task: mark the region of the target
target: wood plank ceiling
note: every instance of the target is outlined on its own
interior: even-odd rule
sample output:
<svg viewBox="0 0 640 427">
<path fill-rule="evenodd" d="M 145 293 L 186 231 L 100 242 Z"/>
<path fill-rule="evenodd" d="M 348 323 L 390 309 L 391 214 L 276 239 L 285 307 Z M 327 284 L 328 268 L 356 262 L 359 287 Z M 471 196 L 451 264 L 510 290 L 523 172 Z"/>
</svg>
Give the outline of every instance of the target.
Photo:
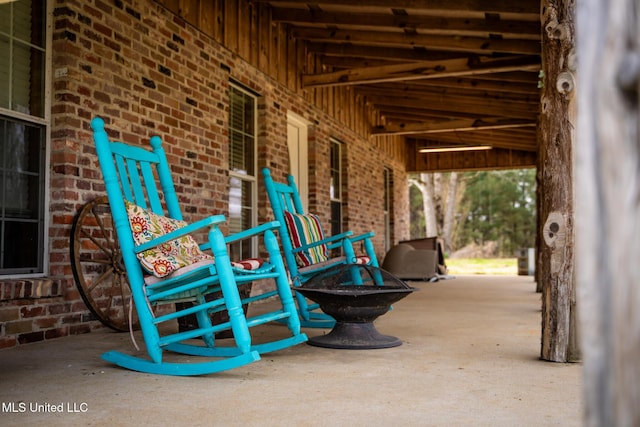
<svg viewBox="0 0 640 427">
<path fill-rule="evenodd" d="M 370 102 L 380 114 L 380 122 L 373 125 L 371 132 L 375 135 L 404 135 L 407 140 L 417 141 L 417 146 L 483 145 L 519 151 L 536 152 L 536 129 L 540 102 L 539 75 L 541 64 L 540 0 L 351 0 L 285 0 L 268 1 L 272 8 L 272 20 L 290 25 L 294 37 L 305 42 L 308 52 L 316 56 L 327 72 L 302 76 L 302 85 L 307 88 L 327 86 L 350 85 Z"/>
</svg>

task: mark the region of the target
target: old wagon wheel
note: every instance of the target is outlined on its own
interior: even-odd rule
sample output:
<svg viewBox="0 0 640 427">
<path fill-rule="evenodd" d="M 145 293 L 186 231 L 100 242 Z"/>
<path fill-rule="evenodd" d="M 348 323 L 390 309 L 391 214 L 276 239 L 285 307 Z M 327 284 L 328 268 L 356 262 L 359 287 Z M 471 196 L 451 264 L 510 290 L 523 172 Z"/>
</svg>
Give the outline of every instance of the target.
<svg viewBox="0 0 640 427">
<path fill-rule="evenodd" d="M 107 198 L 103 195 L 84 205 L 75 218 L 71 232 L 71 266 L 76 283 L 83 300 L 91 311 L 103 324 L 117 331 L 129 331 L 129 310 L 132 303 L 129 285 Z M 133 312 L 131 318 L 137 328 L 137 315 Z"/>
</svg>

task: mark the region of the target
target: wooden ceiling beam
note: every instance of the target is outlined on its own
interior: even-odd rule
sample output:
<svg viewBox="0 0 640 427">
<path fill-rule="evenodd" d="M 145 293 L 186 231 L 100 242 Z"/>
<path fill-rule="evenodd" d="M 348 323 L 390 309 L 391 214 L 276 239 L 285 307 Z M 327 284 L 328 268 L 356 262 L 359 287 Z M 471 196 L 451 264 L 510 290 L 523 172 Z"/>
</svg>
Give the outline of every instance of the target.
<svg viewBox="0 0 640 427">
<path fill-rule="evenodd" d="M 521 128 L 536 127 L 536 122 L 521 120 L 506 120 L 498 118 L 483 118 L 481 119 L 464 119 L 437 121 L 418 123 L 395 124 L 377 126 L 373 127 L 370 133 L 375 136 L 392 135 L 427 134 L 453 132 L 461 132 L 485 130 L 491 130 Z"/>
<path fill-rule="evenodd" d="M 411 135 L 411 139 L 419 139 L 425 141 L 432 141 L 432 143 L 447 144 L 459 143 L 460 144 L 472 144 L 484 143 L 488 144 L 499 143 L 502 145 L 508 145 L 522 147 L 535 147 L 537 139 L 537 128 L 526 128 L 518 130 L 483 130 L 464 132 L 452 132 L 432 134 L 419 134 Z"/>
<path fill-rule="evenodd" d="M 423 108 L 428 108 L 433 109 L 434 104 L 441 108 L 446 108 L 450 110 L 455 107 L 463 105 L 478 106 L 482 108 L 491 104 L 500 103 L 506 106 L 506 108 L 538 113 L 539 99 L 533 96 L 524 98 L 515 99 L 514 96 L 473 96 L 468 94 L 457 92 L 453 92 L 431 93 L 424 91 L 417 93 L 403 91 L 399 91 L 376 89 L 371 89 L 362 94 L 368 101 L 381 105 L 415 104 L 421 102 Z M 488 116 L 488 114 L 481 114 L 477 117 L 483 117 Z"/>
<path fill-rule="evenodd" d="M 430 61 L 463 58 L 467 58 L 470 56 L 460 52 L 451 52 L 437 51 L 416 47 L 398 47 L 366 46 L 347 44 L 325 43 L 318 43 L 310 42 L 306 44 L 308 53 L 323 56 L 323 63 L 331 65 L 332 58 L 340 58 L 345 61 L 352 61 L 339 68 L 359 68 L 363 67 L 363 62 L 357 62 L 366 59 L 372 59 L 399 62 L 418 61 Z"/>
<path fill-rule="evenodd" d="M 488 102 L 483 103 L 466 101 L 461 99 L 453 100 L 448 97 L 441 99 L 408 99 L 370 96 L 366 100 L 371 103 L 374 107 L 382 113 L 385 111 L 386 106 L 391 106 L 402 107 L 406 109 L 423 108 L 427 106 L 436 112 L 440 111 L 441 115 L 447 112 L 454 114 L 466 113 L 478 117 L 494 116 L 492 117 L 516 118 L 530 120 L 538 114 L 538 105 L 523 106 L 522 104 L 505 101 L 500 103 Z"/>
<path fill-rule="evenodd" d="M 399 82 L 397 83 L 385 83 L 366 86 L 366 93 L 373 95 L 403 96 L 412 97 L 435 96 L 439 97 L 448 96 L 456 96 L 483 101 L 487 100 L 496 101 L 501 101 L 505 100 L 530 104 L 538 104 L 540 100 L 540 95 L 536 92 L 531 93 L 497 92 L 475 90 L 453 85 L 446 86 L 440 85 L 421 85 L 415 82 L 409 82 L 407 83 Z"/>
<path fill-rule="evenodd" d="M 470 67 L 468 59 L 455 59 L 439 61 L 424 61 L 420 62 L 344 70 L 318 74 L 308 74 L 302 76 L 302 86 L 305 88 L 377 83 L 384 82 L 405 81 L 422 79 L 461 76 L 470 76 L 489 73 L 496 73 L 525 70 L 537 70 L 541 67 L 538 58 L 523 57 L 514 59 L 484 62 Z"/>
<path fill-rule="evenodd" d="M 480 80 L 491 81 L 511 82 L 516 83 L 530 83 L 533 81 L 538 81 L 539 79 L 538 74 L 540 70 L 532 70 L 526 71 L 517 71 L 500 73 L 492 74 L 486 74 L 474 76 L 474 79 Z"/>
<path fill-rule="evenodd" d="M 395 123 L 416 122 L 420 122 L 438 120 L 469 119 L 477 119 L 477 114 L 458 112 L 435 110 L 434 109 L 414 108 L 408 109 L 404 106 L 400 106 L 384 105 L 379 111 L 381 117 L 385 123 Z"/>
<path fill-rule="evenodd" d="M 458 0 L 454 2 L 447 0 L 395 0 L 392 5 L 396 9 L 412 9 L 429 11 L 434 14 L 438 12 L 452 16 L 467 16 L 472 13 L 509 15 L 515 14 L 532 21 L 540 21 L 540 7 L 539 0 L 521 0 L 517 1 L 507 0 Z M 343 0 L 320 0 L 312 3 L 320 6 L 337 8 L 346 6 L 353 7 L 379 8 L 389 10 L 389 0 L 352 0 L 347 3 Z M 289 5 L 297 5 L 305 7 L 309 4 L 309 0 L 288 0 L 282 1 L 256 0 L 254 1 L 269 3 L 277 7 L 282 3 Z"/>
<path fill-rule="evenodd" d="M 451 88 L 462 89 L 473 91 L 500 92 L 527 95 L 540 95 L 540 90 L 537 86 L 537 81 L 530 81 L 526 83 L 518 82 L 513 82 L 497 80 L 487 80 L 480 78 L 470 78 L 458 77 L 456 78 L 447 78 L 419 80 L 414 81 L 413 84 L 417 87 Z"/>
<path fill-rule="evenodd" d="M 317 42 L 349 43 L 391 47 L 395 45 L 404 46 L 410 45 L 446 51 L 458 51 L 478 54 L 499 53 L 534 55 L 539 55 L 541 50 L 540 42 L 535 40 L 514 40 L 497 38 L 477 37 L 463 37 L 445 36 L 415 33 L 409 34 L 404 32 L 370 31 L 293 27 L 292 34 L 295 38 Z"/>
<path fill-rule="evenodd" d="M 273 8 L 272 13 L 272 19 L 277 22 L 283 22 L 299 26 L 305 25 L 326 26 L 338 25 L 342 28 L 379 28 L 384 27 L 401 31 L 407 28 L 419 31 L 420 34 L 434 34 L 454 36 L 470 36 L 487 38 L 498 36 L 508 39 L 540 40 L 540 22 L 528 21 L 508 21 L 504 20 L 442 17 L 413 14 L 400 15 L 363 13 L 354 15 L 353 13 L 344 12 L 340 13 L 289 8 Z"/>
</svg>

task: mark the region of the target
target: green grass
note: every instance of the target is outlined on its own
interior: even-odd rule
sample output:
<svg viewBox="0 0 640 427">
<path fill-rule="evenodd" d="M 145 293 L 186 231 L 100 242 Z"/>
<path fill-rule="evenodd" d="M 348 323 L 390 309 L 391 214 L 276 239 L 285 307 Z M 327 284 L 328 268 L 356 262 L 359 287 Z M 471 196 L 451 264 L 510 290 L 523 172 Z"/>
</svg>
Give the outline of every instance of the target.
<svg viewBox="0 0 640 427">
<path fill-rule="evenodd" d="M 473 275 L 477 274 L 486 275 L 517 275 L 518 271 L 517 258 L 475 258 L 471 259 L 446 259 L 446 263 L 449 271 L 448 274 L 453 275 Z"/>
</svg>

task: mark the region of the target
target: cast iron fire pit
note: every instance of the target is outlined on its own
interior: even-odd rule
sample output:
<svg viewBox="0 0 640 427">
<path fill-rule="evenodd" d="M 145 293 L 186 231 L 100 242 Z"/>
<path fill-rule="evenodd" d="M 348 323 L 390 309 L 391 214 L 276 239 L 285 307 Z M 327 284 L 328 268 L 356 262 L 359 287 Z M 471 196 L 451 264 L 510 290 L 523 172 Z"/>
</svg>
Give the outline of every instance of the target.
<svg viewBox="0 0 640 427">
<path fill-rule="evenodd" d="M 374 320 L 390 310 L 391 305 L 416 290 L 384 270 L 370 266 L 350 264 L 332 268 L 315 276 L 303 285 L 295 288 L 298 292 L 319 304 L 321 309 L 337 321 L 334 327 L 328 334 L 309 338 L 308 343 L 315 346 L 342 349 L 374 349 L 394 347 L 403 344 L 399 338 L 380 334 L 373 324 Z"/>
</svg>

